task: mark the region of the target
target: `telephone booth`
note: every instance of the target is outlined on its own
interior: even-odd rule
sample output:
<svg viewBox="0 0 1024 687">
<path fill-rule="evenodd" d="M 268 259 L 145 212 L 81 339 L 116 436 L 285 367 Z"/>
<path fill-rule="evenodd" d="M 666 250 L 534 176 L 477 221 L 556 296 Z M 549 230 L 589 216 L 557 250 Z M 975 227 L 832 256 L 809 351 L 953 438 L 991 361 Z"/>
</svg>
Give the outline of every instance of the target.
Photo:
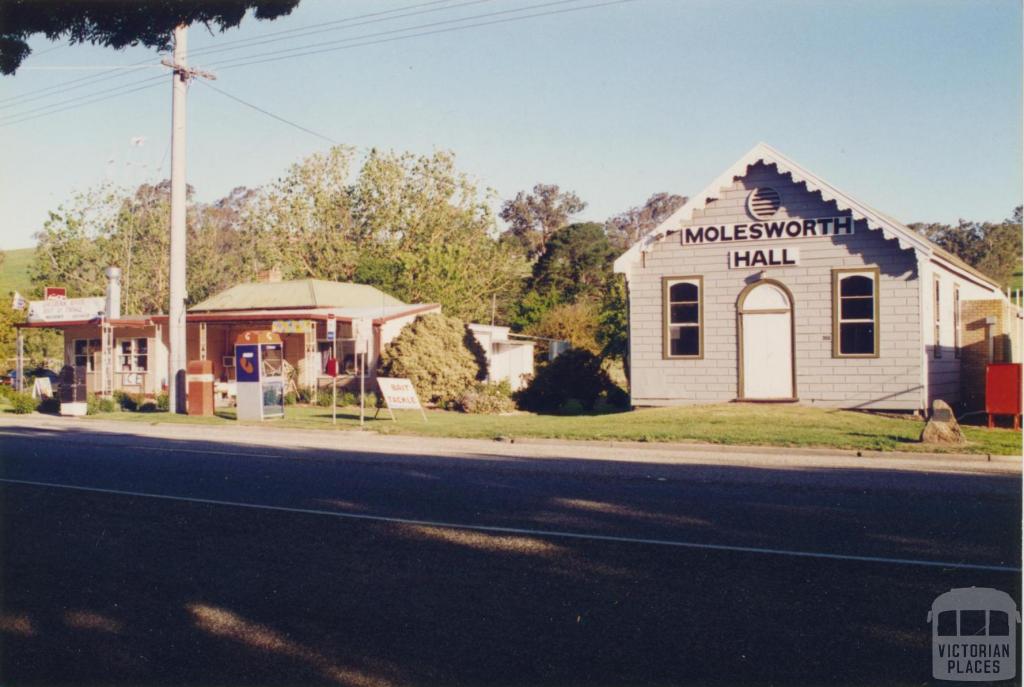
<svg viewBox="0 0 1024 687">
<path fill-rule="evenodd" d="M 235 366 L 237 389 L 237 419 L 242 420 L 261 420 L 273 417 L 284 417 L 284 392 L 283 343 L 279 334 L 268 331 L 246 331 L 237 336 L 235 344 Z"/>
</svg>

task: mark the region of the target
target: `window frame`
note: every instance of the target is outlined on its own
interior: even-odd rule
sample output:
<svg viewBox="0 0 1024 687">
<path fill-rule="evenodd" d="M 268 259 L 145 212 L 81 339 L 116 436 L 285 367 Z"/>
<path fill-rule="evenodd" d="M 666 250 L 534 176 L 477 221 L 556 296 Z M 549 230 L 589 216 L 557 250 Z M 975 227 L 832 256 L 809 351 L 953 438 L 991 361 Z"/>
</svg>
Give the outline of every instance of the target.
<svg viewBox="0 0 1024 687">
<path fill-rule="evenodd" d="M 119 338 L 115 340 L 116 361 L 119 373 L 144 374 L 149 372 L 149 364 L 150 360 L 149 349 L 149 337 L 131 337 Z M 128 370 L 123 369 L 123 358 L 127 355 L 130 362 Z M 139 353 L 139 341 L 146 341 L 145 352 Z M 130 352 L 125 354 L 122 347 L 124 342 L 129 342 L 130 346 Z M 139 368 L 138 363 L 140 358 L 144 360 L 145 367 Z"/>
<path fill-rule="evenodd" d="M 872 359 L 880 357 L 880 269 L 876 265 L 850 268 L 836 268 L 832 270 L 832 358 Z M 841 348 L 841 325 L 844 321 L 841 317 L 841 303 L 840 288 L 842 280 L 850 276 L 870 276 L 873 283 L 873 311 L 874 337 L 872 353 L 842 353 Z M 846 320 L 854 322 L 865 320 Z"/>
<path fill-rule="evenodd" d="M 94 357 L 95 353 L 102 351 L 102 342 L 100 338 L 93 339 L 91 338 L 74 338 L 72 345 L 72 355 L 74 367 L 78 367 L 78 357 L 85 357 L 85 364 L 81 367 L 84 367 L 87 373 L 95 372 Z M 78 342 L 85 342 L 85 352 L 82 354 L 78 354 Z"/>
<path fill-rule="evenodd" d="M 703 360 L 705 348 L 704 341 L 704 282 L 703 275 L 679 275 L 662 277 L 662 321 L 663 345 L 662 356 L 663 360 Z M 675 325 L 671 324 L 671 310 L 670 287 L 681 282 L 695 282 L 698 289 L 698 317 L 696 325 Z M 696 326 L 698 333 L 698 355 L 672 355 L 671 350 L 671 327 L 685 327 L 691 327 Z"/>
<path fill-rule="evenodd" d="M 941 304 L 941 279 L 937 274 L 933 278 L 933 323 L 934 321 L 933 359 L 942 359 L 941 340 L 941 325 L 942 321 Z"/>
</svg>

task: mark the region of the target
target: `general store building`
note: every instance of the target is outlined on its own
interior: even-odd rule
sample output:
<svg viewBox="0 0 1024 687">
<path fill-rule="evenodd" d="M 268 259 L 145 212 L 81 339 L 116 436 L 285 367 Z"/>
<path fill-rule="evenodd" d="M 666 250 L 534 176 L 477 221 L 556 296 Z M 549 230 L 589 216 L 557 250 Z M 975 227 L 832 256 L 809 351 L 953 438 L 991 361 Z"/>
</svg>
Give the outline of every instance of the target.
<svg viewBox="0 0 1024 687">
<path fill-rule="evenodd" d="M 1013 305 L 999 284 L 896 220 L 861 203 L 765 144 L 759 144 L 615 261 L 615 271 L 626 276 L 629 295 L 629 368 L 632 405 L 653 406 L 734 401 L 786 401 L 831 407 L 909 411 L 923 410 L 936 397 L 961 406 L 977 405 L 984 394 L 984 362 L 1020 361 L 1021 309 Z"/>
</svg>

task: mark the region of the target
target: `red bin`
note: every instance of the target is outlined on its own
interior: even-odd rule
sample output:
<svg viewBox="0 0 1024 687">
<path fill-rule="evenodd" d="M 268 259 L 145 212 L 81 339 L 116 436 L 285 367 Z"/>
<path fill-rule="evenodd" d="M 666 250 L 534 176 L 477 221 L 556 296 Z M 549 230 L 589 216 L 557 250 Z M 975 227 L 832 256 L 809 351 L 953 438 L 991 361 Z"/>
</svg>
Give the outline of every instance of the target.
<svg viewBox="0 0 1024 687">
<path fill-rule="evenodd" d="M 213 389 L 214 383 L 212 362 L 208 360 L 195 360 L 187 363 L 187 414 L 201 416 L 205 415 L 214 416 L 214 404 Z"/>
<path fill-rule="evenodd" d="M 1020 429 L 1020 417 L 1022 410 L 1022 365 L 1018 363 L 992 363 L 987 365 L 986 372 L 986 410 L 989 427 L 995 426 L 993 416 L 998 415 L 1012 415 L 1014 419 L 1014 429 Z"/>
</svg>

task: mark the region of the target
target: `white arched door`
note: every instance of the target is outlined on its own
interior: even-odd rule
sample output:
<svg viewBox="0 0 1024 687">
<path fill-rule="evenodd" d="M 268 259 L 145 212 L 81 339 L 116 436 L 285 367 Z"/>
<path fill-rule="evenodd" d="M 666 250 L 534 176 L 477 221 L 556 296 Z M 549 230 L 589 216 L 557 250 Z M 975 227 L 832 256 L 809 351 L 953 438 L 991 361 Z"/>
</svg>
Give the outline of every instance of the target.
<svg viewBox="0 0 1024 687">
<path fill-rule="evenodd" d="M 741 294 L 738 305 L 741 350 L 740 397 L 746 400 L 782 400 L 795 398 L 793 347 L 793 322 L 792 301 L 788 290 L 778 282 L 762 281 L 749 287 Z"/>
</svg>

